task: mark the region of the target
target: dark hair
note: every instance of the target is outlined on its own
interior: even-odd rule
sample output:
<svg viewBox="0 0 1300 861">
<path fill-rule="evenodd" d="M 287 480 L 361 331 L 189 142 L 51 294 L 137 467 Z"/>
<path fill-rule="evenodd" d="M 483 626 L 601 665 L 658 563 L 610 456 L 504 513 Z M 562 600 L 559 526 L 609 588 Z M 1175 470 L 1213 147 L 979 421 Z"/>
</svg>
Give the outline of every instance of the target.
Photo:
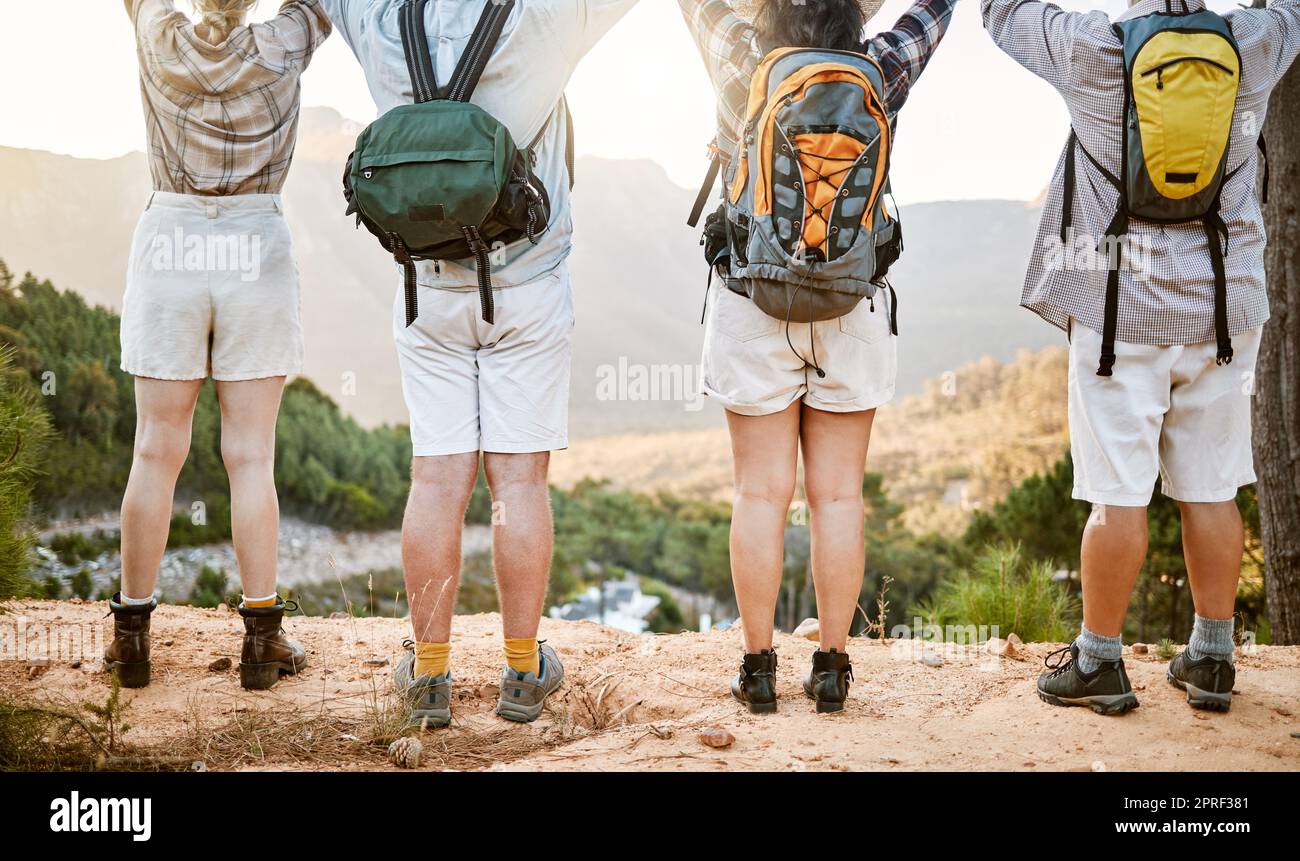
<svg viewBox="0 0 1300 861">
<path fill-rule="evenodd" d="M 861 51 L 863 32 L 866 23 L 860 0 L 764 0 L 755 23 L 761 41 L 766 49 L 790 47 Z"/>
</svg>

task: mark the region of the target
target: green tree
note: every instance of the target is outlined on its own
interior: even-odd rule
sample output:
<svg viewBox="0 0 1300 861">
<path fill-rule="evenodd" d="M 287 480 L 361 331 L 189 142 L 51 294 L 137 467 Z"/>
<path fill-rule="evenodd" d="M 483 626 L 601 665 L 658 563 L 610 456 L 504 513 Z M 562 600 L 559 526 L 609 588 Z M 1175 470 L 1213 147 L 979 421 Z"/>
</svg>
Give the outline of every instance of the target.
<svg viewBox="0 0 1300 861">
<path fill-rule="evenodd" d="M 41 452 L 49 433 L 48 417 L 21 373 L 13 368 L 14 348 L 0 343 L 0 599 L 34 591 L 34 586 L 27 578 L 31 563 L 32 533 L 27 520 Z M 0 274 L 0 286 L 7 285 L 11 278 L 6 270 Z"/>
</svg>

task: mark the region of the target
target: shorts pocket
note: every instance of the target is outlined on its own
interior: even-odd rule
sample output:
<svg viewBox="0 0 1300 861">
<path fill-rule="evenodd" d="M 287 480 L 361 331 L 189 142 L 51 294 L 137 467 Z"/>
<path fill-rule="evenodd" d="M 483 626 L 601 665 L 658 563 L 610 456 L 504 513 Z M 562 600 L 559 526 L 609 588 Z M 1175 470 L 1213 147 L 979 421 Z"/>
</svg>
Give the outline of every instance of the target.
<svg viewBox="0 0 1300 861">
<path fill-rule="evenodd" d="M 850 313 L 839 318 L 839 328 L 842 333 L 865 343 L 873 344 L 891 335 L 889 315 L 885 297 L 883 291 L 877 293 L 874 303 L 872 299 L 864 298 Z"/>
<path fill-rule="evenodd" d="M 718 331 L 734 341 L 747 342 L 779 332 L 781 321 L 765 313 L 749 298 L 735 293 L 726 287 L 718 287 L 713 322 Z"/>
</svg>

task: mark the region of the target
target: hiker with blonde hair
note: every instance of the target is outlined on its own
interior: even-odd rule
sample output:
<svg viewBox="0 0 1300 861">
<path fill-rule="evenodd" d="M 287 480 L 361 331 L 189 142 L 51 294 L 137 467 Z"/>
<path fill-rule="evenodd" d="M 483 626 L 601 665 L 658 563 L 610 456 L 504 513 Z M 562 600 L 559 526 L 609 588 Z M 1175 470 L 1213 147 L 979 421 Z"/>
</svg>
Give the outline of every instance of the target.
<svg viewBox="0 0 1300 861">
<path fill-rule="evenodd" d="M 806 496 L 811 514 L 812 567 L 821 640 L 803 687 L 820 713 L 843 710 L 853 672 L 846 648 L 864 579 L 865 555 L 863 482 L 875 410 L 893 399 L 897 372 L 897 298 L 885 275 L 903 247 L 897 216 L 886 205 L 895 119 L 946 32 L 956 0 L 918 0 L 889 31 L 864 39 L 865 25 L 882 5 L 878 0 L 736 0 L 679 0 L 680 9 L 700 48 L 718 96 L 718 131 L 713 168 L 691 220 L 701 215 L 718 171 L 722 173 L 726 201 L 705 227 L 706 255 L 717 276 L 708 298 L 703 364 L 706 393 L 725 407 L 734 453 L 735 491 L 731 536 L 731 567 L 747 652 L 731 693 L 752 712 L 775 712 L 777 657 L 772 647 L 774 619 L 784 568 L 784 537 L 802 447 Z"/>
<path fill-rule="evenodd" d="M 276 592 L 279 514 L 273 471 L 276 421 L 286 377 L 301 372 L 303 361 L 298 272 L 280 193 L 295 149 L 300 103 L 299 78 L 332 28 L 317 0 L 286 0 L 270 22 L 246 24 L 252 0 L 196 0 L 197 23 L 176 9 L 172 0 L 125 0 L 135 32 L 153 192 L 135 231 L 121 318 L 121 369 L 135 378 L 137 424 L 134 457 L 121 509 L 122 583 L 110 604 L 116 627 L 104 661 L 125 687 L 143 687 L 150 682 L 150 622 L 159 568 L 167 542 L 176 482 L 189 453 L 192 417 L 202 385 L 209 376 L 214 380 L 222 417 L 221 452 L 230 480 L 231 530 L 245 597 L 238 608 L 246 626 L 239 673 L 244 688 L 267 688 L 307 665 L 303 648 L 285 636 L 280 623 L 287 607 Z"/>
</svg>

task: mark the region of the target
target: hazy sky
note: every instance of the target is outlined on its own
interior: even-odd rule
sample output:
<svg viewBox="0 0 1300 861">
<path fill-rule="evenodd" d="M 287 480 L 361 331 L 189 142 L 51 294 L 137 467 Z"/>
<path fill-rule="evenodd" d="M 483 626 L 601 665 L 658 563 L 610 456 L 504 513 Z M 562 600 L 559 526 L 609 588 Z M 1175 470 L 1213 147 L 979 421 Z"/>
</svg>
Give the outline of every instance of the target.
<svg viewBox="0 0 1300 861">
<path fill-rule="evenodd" d="M 901 202 L 983 198 L 1032 199 L 1044 188 L 1067 133 L 1066 114 L 1053 90 L 1000 53 L 982 30 L 977 0 L 961 0 L 948 36 L 901 115 L 893 181 Z M 0 145 L 35 148 L 91 158 L 115 157 L 143 147 L 143 129 L 131 28 L 121 0 L 9 0 L 0 37 Z M 585 61 L 571 84 L 570 96 L 577 123 L 579 153 L 618 158 L 650 158 L 662 164 L 678 184 L 696 187 L 706 166 L 703 153 L 713 125 L 713 97 L 697 52 L 684 27 L 675 0 L 644 0 Z M 330 105 L 354 120 L 370 121 L 375 112 L 356 62 L 342 40 L 334 36 L 321 50 L 303 81 L 305 105 Z M 890 0 L 871 24 L 875 30 L 890 26 L 909 0 Z M 1090 3 L 1067 0 L 1066 8 L 1104 8 L 1114 14 L 1126 7 L 1124 0 Z M 271 15 L 278 3 L 262 0 L 259 16 Z M 1210 0 L 1213 9 L 1232 9 L 1231 0 Z"/>
</svg>

